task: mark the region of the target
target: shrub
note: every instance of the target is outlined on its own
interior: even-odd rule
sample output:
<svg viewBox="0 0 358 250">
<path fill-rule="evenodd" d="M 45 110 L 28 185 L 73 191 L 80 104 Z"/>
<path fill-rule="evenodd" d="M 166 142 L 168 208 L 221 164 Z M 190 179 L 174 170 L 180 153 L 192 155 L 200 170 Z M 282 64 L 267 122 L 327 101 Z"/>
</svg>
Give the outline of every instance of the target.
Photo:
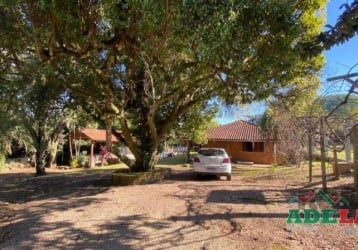
<svg viewBox="0 0 358 250">
<path fill-rule="evenodd" d="M 6 163 L 6 158 L 4 154 L 0 153 L 0 170 L 5 168 L 6 166 L 5 161 Z"/>
<path fill-rule="evenodd" d="M 78 160 L 78 164 L 82 167 L 86 167 L 88 166 L 88 162 L 89 158 L 86 151 L 85 151 L 81 153 Z"/>
<path fill-rule="evenodd" d="M 75 168 L 79 166 L 78 160 L 75 158 L 70 161 L 70 166 L 71 168 Z"/>
</svg>

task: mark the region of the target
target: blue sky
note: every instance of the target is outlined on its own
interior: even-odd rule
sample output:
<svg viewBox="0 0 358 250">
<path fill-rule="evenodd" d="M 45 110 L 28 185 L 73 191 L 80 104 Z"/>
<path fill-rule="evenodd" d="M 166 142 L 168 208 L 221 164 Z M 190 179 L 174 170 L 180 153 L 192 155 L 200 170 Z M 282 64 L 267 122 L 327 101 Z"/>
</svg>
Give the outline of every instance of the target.
<svg viewBox="0 0 358 250">
<path fill-rule="evenodd" d="M 321 77 L 324 88 L 321 92 L 334 91 L 339 91 L 340 86 L 336 88 L 337 84 L 327 83 L 325 79 L 332 77 L 346 74 L 352 66 L 358 63 L 358 35 L 345 43 L 333 47 L 328 51 L 325 52 L 326 63 L 322 71 Z M 254 103 L 256 104 L 245 106 L 235 110 L 224 111 L 218 118 L 218 123 L 223 124 L 228 123 L 240 119 L 247 119 L 247 117 L 256 115 L 264 112 L 265 108 L 264 103 Z M 353 0 L 330 0 L 327 5 L 327 23 L 333 26 L 336 22 L 338 17 L 343 11 L 343 9 L 339 9 L 343 4 L 352 3 Z M 358 65 L 354 68 L 353 72 L 358 72 Z"/>
<path fill-rule="evenodd" d="M 327 78 L 335 76 L 346 74 L 352 66 L 358 63 L 358 36 L 356 36 L 344 44 L 335 46 L 328 51 L 325 52 L 326 64 L 323 70 L 322 77 L 323 83 Z M 335 25 L 338 17 L 342 11 L 338 8 L 343 4 L 350 3 L 353 1 L 343 0 L 333 0 L 328 3 L 327 8 L 327 24 Z M 355 72 L 358 72 L 358 67 L 355 67 Z"/>
</svg>

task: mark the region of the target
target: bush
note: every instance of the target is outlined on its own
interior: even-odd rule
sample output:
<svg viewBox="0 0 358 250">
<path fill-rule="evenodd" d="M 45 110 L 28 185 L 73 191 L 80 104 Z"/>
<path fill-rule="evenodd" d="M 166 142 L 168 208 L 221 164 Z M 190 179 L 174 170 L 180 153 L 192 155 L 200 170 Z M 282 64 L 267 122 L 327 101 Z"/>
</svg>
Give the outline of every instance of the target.
<svg viewBox="0 0 358 250">
<path fill-rule="evenodd" d="M 86 151 L 85 151 L 81 153 L 78 160 L 78 164 L 82 167 L 88 167 L 88 162 L 89 158 Z"/>
<path fill-rule="evenodd" d="M 79 166 L 78 160 L 75 158 L 70 161 L 70 166 L 71 168 L 75 168 Z"/>
<path fill-rule="evenodd" d="M 5 155 L 0 153 L 0 169 L 4 169 L 6 166 L 5 161 L 6 163 L 6 159 Z"/>
</svg>

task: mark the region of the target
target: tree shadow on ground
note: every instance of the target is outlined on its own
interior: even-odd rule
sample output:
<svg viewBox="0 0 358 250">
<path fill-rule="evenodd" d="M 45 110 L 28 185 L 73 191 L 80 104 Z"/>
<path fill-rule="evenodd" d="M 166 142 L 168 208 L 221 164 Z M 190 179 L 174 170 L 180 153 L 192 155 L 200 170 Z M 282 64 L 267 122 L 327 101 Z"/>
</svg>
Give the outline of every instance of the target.
<svg viewBox="0 0 358 250">
<path fill-rule="evenodd" d="M 2 232 L 8 232 L 6 236 L 0 242 L 0 248 L 29 249 L 133 249 L 129 243 L 125 243 L 130 239 L 143 239 L 143 234 L 130 226 L 132 221 L 142 220 L 141 216 L 130 216 L 121 218 L 115 222 L 96 221 L 89 224 L 87 228 L 84 221 L 77 222 L 65 221 L 52 223 L 46 222 L 46 212 L 51 212 L 58 209 L 68 209 L 75 208 L 72 206 L 54 207 L 50 204 L 45 204 L 42 209 L 30 215 L 24 215 L 16 217 L 16 221 L 2 228 Z M 76 207 L 86 206 L 89 202 L 100 202 L 95 199 L 86 199 L 83 203 L 76 202 Z M 12 237 L 20 233 L 22 237 Z M 21 233 L 14 230 L 21 228 Z"/>
<path fill-rule="evenodd" d="M 183 242 L 185 235 L 194 234 L 202 225 L 196 220 L 185 222 L 179 225 L 172 217 L 162 220 L 150 218 L 142 215 L 119 216 L 115 219 L 110 221 L 93 218 L 88 210 L 91 206 L 105 206 L 107 200 L 96 197 L 97 194 L 108 191 L 111 181 L 111 175 L 103 173 L 89 174 L 76 174 L 66 175 L 57 174 L 40 177 L 34 177 L 30 174 L 1 174 L 1 181 L 0 208 L 7 213 L 1 216 L 0 231 L 0 248 L 46 249 L 47 248 L 66 249 L 70 248 L 81 249 L 139 249 L 150 246 L 156 249 L 169 249 L 173 246 L 182 246 L 200 241 L 196 239 L 187 239 Z M 73 210 L 75 216 L 85 216 L 81 219 L 72 217 L 67 220 L 65 211 Z M 164 232 L 156 237 L 150 237 L 157 232 Z M 54 216 L 60 216 L 65 219 L 50 219 Z M 227 233 L 215 237 L 224 237 Z M 11 209 L 18 205 L 19 209 Z M 30 201 L 29 205 L 25 204 Z"/>
<path fill-rule="evenodd" d="M 12 246 L 11 239 L 17 234 L 22 233 L 21 242 L 15 242 L 14 248 L 19 248 L 32 249 L 31 245 L 39 240 L 38 235 L 54 232 L 52 237 L 51 235 L 49 242 L 43 242 L 42 248 L 50 247 L 59 248 L 64 248 L 71 247 L 71 244 L 79 240 L 76 235 L 86 239 L 86 243 L 89 247 L 99 240 L 97 236 L 87 233 L 85 229 L 74 227 L 70 222 L 65 221 L 52 224 L 46 222 L 47 216 L 52 216 L 51 213 L 58 213 L 72 209 L 78 209 L 78 211 L 84 211 L 87 206 L 93 203 L 100 204 L 106 202 L 93 197 L 107 191 L 111 183 L 111 177 L 110 173 L 81 174 L 49 174 L 45 176 L 38 177 L 34 177 L 30 174 L 16 173 L 9 174 L 1 174 L 0 191 L 0 206 L 1 210 L 0 217 L 1 221 L 0 226 L 0 249 L 2 243 L 10 241 L 10 247 Z M 119 240 L 108 234 L 106 238 L 101 240 L 108 242 Z M 30 206 L 30 208 L 26 207 L 26 203 L 31 201 L 40 202 Z M 118 244 L 118 246 L 128 249 L 125 245 Z"/>
<path fill-rule="evenodd" d="M 67 199 L 71 197 L 85 197 L 92 196 L 107 190 L 111 184 L 111 177 L 110 173 L 78 174 L 51 174 L 39 177 L 34 177 L 31 175 L 18 173 L 18 174 L 1 174 L 0 190 L 1 188 L 0 197 L 0 201 L 11 203 L 24 203 L 30 201 L 47 199 L 52 198 Z"/>
<path fill-rule="evenodd" d="M 242 204 L 242 203 L 249 204 L 267 204 L 268 202 L 265 197 L 262 191 L 260 190 L 253 190 L 246 189 L 242 190 L 214 190 L 210 192 L 207 198 L 206 202 L 211 203 L 221 203 Z"/>
<path fill-rule="evenodd" d="M 169 182 L 180 181 L 195 181 L 199 182 L 206 181 L 219 181 L 219 180 L 223 181 L 225 180 L 226 182 L 226 176 L 224 180 L 224 177 L 219 178 L 221 177 L 214 175 L 207 174 L 209 175 L 202 174 L 200 175 L 195 175 L 192 169 L 188 170 L 172 170 L 172 172 L 170 177 L 168 180 Z"/>
<path fill-rule="evenodd" d="M 78 249 L 132 249 L 131 245 L 125 242 L 130 240 L 143 238 L 142 233 L 131 226 L 132 222 L 144 220 L 140 215 L 122 217 L 114 222 L 110 222 L 98 220 L 92 221 L 90 213 L 87 209 L 90 204 L 96 204 L 96 206 L 105 206 L 107 200 L 94 197 L 99 193 L 106 192 L 110 183 L 110 178 L 107 174 L 79 175 L 75 174 L 67 175 L 51 175 L 33 178 L 19 174 L 11 174 L 12 181 L 1 182 L 0 208 L 6 210 L 5 214 L 0 213 L 1 218 L 0 229 L 0 249 L 6 248 L 23 249 L 44 249 L 48 248 L 63 249 L 73 248 Z M 48 217 L 58 216 L 69 210 L 73 210 L 76 215 L 86 214 L 90 215 L 81 220 L 70 218 L 59 221 L 47 220 Z M 159 228 L 163 226 L 159 222 L 148 225 L 154 228 Z M 21 203 L 34 202 L 29 206 Z M 16 209 L 11 208 L 18 205 L 22 207 Z"/>
<path fill-rule="evenodd" d="M 225 184 L 225 186 L 235 186 L 239 189 L 235 191 L 229 190 L 213 190 L 208 197 L 207 202 L 235 204 L 256 204 L 263 203 L 261 204 L 274 203 L 288 203 L 291 199 L 299 196 L 306 195 L 308 191 L 319 189 L 322 182 L 321 180 L 309 183 L 307 182 L 297 183 L 290 185 L 286 183 L 278 186 L 266 185 L 262 185 L 255 177 L 252 179 L 247 179 L 239 184 Z M 193 182 L 202 182 L 215 183 L 215 181 L 220 185 L 219 179 L 214 176 L 202 176 L 199 178 L 195 178 L 191 169 L 186 171 L 174 171 L 168 182 L 174 181 Z M 337 185 L 328 188 L 327 192 L 332 194 L 339 193 L 346 196 L 348 200 L 352 203 L 354 207 L 358 207 L 358 194 L 353 191 L 353 184 L 346 184 L 342 185 Z M 336 178 L 331 174 L 327 174 L 327 183 L 335 184 Z M 195 188 L 195 184 L 191 185 L 184 185 L 183 188 Z M 239 190 L 245 185 L 245 190 Z M 258 186 L 260 186 L 260 191 L 258 190 Z M 252 189 L 248 189 L 248 187 L 252 187 Z"/>
<path fill-rule="evenodd" d="M 36 182 L 41 189 L 28 190 L 29 197 L 21 196 L 19 200 L 13 201 L 9 195 L 0 194 L 0 201 L 19 203 L 17 202 L 35 201 L 30 208 L 17 213 L 6 220 L 12 220 L 0 229 L 0 248 L 20 248 L 29 249 L 50 248 L 69 249 L 143 249 L 144 247 L 156 249 L 169 249 L 175 246 L 184 247 L 194 243 L 235 234 L 241 232 L 243 219 L 287 219 L 288 211 L 283 212 L 271 210 L 262 213 L 254 211 L 242 210 L 232 210 L 230 205 L 249 204 L 256 206 L 264 206 L 268 203 L 287 203 L 288 198 L 300 192 L 304 194 L 307 191 L 299 187 L 287 188 L 283 185 L 276 185 L 235 182 L 225 182 L 225 189 L 218 190 L 222 183 L 214 179 L 205 184 L 205 180 L 193 181 L 190 171 L 178 179 L 184 181 L 179 186 L 179 191 L 169 195 L 172 197 L 185 202 L 186 210 L 183 214 L 172 216 L 162 219 L 151 218 L 142 214 L 134 214 L 126 216 L 117 216 L 112 220 L 97 218 L 93 219 L 88 208 L 91 203 L 99 207 L 106 206 L 107 199 L 95 197 L 96 194 L 107 191 L 110 183 L 110 174 L 102 176 L 101 174 L 86 176 L 79 175 L 59 176 L 53 179 L 45 177 L 30 179 L 21 179 L 21 185 L 17 186 L 12 182 L 1 183 L 2 187 L 12 194 L 32 188 Z M 78 212 L 86 211 L 88 216 L 74 220 L 70 218 L 55 222 L 51 222 L 46 218 L 71 209 Z M 207 230 L 219 226 L 226 229 L 215 236 L 197 237 L 198 233 L 203 233 Z M 47 192 L 38 196 L 38 192 L 42 189 Z M 169 181 L 174 181 L 179 177 L 175 176 Z M 14 234 L 22 234 L 20 238 Z"/>
<path fill-rule="evenodd" d="M 211 206 L 215 207 L 219 204 L 223 204 L 223 219 L 232 218 L 246 218 L 250 217 L 255 218 L 283 218 L 287 216 L 288 213 L 255 213 L 254 211 L 250 211 L 241 213 L 234 213 L 228 208 L 231 206 L 225 206 L 225 204 L 239 204 L 246 205 L 251 204 L 260 206 L 264 206 L 270 203 L 287 203 L 289 198 L 294 194 L 294 190 L 290 190 L 280 189 L 280 187 L 265 187 L 261 189 L 256 186 L 251 184 L 252 189 L 248 189 L 251 185 L 240 184 L 225 185 L 236 190 L 219 189 L 221 190 L 211 190 L 207 191 L 206 189 L 210 189 L 216 188 L 216 186 L 208 185 L 201 185 L 190 184 L 186 185 L 180 185 L 179 187 L 182 191 L 172 196 L 185 201 L 187 204 L 187 217 L 181 217 L 182 220 L 191 220 L 191 216 L 196 215 L 194 216 L 200 215 L 204 220 L 213 219 L 220 219 L 220 213 L 208 213 L 211 215 L 203 214 L 203 212 L 207 213 Z"/>
<path fill-rule="evenodd" d="M 149 247 L 156 249 L 169 249 L 175 246 L 183 246 L 216 238 L 224 237 L 233 232 L 227 232 L 219 234 L 214 237 L 207 236 L 206 239 L 191 237 L 185 238 L 189 234 L 195 236 L 200 229 L 204 230 L 203 225 L 204 220 L 219 219 L 223 218 L 201 218 L 197 219 L 188 217 L 186 221 L 174 217 L 163 219 L 150 218 L 144 215 L 138 214 L 123 216 L 118 216 L 111 220 L 102 219 L 104 220 L 83 217 L 83 220 L 71 220 L 71 219 L 53 222 L 46 220 L 48 216 L 55 216 L 56 213 L 72 209 L 76 210 L 85 209 L 89 204 L 94 203 L 100 206 L 105 206 L 107 200 L 94 198 L 85 198 L 75 199 L 69 202 L 62 200 L 56 202 L 52 201 L 41 203 L 36 206 L 32 206 L 30 210 L 23 211 L 12 218 L 12 222 L 1 228 L 0 239 L 0 249 L 6 248 L 23 249 L 127 249 L 141 249 Z M 178 219 L 184 221 L 181 223 L 177 223 Z M 239 227 L 237 225 L 233 230 Z"/>
</svg>

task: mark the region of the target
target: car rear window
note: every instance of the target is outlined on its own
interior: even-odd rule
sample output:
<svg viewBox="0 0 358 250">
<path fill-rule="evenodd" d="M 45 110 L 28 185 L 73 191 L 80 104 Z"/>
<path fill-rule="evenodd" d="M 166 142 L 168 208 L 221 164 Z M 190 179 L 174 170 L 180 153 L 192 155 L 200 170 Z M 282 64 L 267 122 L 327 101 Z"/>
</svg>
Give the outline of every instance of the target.
<svg viewBox="0 0 358 250">
<path fill-rule="evenodd" d="M 225 154 L 225 151 L 220 149 L 202 149 L 201 151 L 200 149 L 198 153 L 205 156 L 221 156 Z"/>
</svg>

